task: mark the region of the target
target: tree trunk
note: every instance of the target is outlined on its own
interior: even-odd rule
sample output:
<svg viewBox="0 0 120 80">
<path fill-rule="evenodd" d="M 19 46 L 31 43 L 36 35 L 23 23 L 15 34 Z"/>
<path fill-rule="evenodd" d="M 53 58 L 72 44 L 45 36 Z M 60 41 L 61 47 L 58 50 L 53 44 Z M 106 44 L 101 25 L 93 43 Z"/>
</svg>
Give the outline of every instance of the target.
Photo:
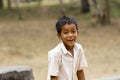
<svg viewBox="0 0 120 80">
<path fill-rule="evenodd" d="M 95 25 L 97 23 L 103 25 L 110 24 L 111 20 L 110 19 L 110 0 L 89 0 L 90 6 L 92 17 L 92 21 Z"/>
<path fill-rule="evenodd" d="M 0 0 L 0 9 L 4 8 L 3 7 L 3 0 Z"/>
<path fill-rule="evenodd" d="M 59 5 L 60 5 L 59 9 L 60 7 L 60 12 L 62 16 L 65 16 L 65 9 L 64 5 L 63 0 L 59 0 Z"/>
<path fill-rule="evenodd" d="M 19 0 L 15 0 L 16 7 L 17 11 L 18 19 L 20 20 L 24 19 L 24 17 L 21 10 L 20 9 L 20 4 Z"/>
<path fill-rule="evenodd" d="M 81 0 L 82 2 L 81 3 L 82 7 L 81 11 L 82 13 L 86 13 L 90 11 L 88 0 Z"/>
<path fill-rule="evenodd" d="M 98 21 L 98 14 L 100 14 L 100 0 L 89 0 L 90 8 L 91 15 L 92 19 L 91 17 L 92 24 L 96 24 Z M 99 1 L 99 2 L 98 3 L 98 1 Z"/>
<path fill-rule="evenodd" d="M 11 0 L 7 0 L 8 4 L 8 9 L 11 9 Z"/>
<path fill-rule="evenodd" d="M 103 3 L 103 8 L 101 8 L 100 20 L 101 24 L 105 25 L 106 24 L 110 24 L 110 1 L 108 0 L 102 0 L 101 4 L 102 2 L 101 6 Z"/>
</svg>

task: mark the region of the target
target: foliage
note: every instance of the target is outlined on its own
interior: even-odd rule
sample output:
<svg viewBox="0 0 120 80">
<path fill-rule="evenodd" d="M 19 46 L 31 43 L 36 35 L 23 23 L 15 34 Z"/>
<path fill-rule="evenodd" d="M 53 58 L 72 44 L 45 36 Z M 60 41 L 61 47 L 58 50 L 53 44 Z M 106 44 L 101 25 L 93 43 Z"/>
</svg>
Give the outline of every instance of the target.
<svg viewBox="0 0 120 80">
<path fill-rule="evenodd" d="M 112 9 L 111 13 L 112 11 L 112 16 L 115 17 L 116 17 L 120 16 L 120 0 L 112 0 L 112 4 L 111 9 L 112 7 L 111 11 Z"/>
<path fill-rule="evenodd" d="M 58 17 L 56 18 L 60 17 L 59 5 L 58 4 L 52 5 L 38 5 L 38 3 L 34 2 L 32 3 L 25 3 L 19 6 L 21 7 L 17 8 L 14 7 L 10 10 L 6 8 L 0 10 L 0 18 L 13 18 L 13 19 L 15 18 L 23 20 L 24 19 L 39 19 L 45 17 L 45 18 L 49 18 Z M 74 16 L 80 19 L 90 20 L 90 13 L 84 14 L 81 13 L 81 7 L 80 3 L 75 3 L 71 4 L 69 3 L 65 3 L 66 15 L 69 16 Z M 111 6 L 112 10 L 111 11 L 112 17 L 116 17 L 120 16 L 120 6 L 116 5 L 120 3 L 120 0 L 112 0 L 112 8 Z"/>
</svg>

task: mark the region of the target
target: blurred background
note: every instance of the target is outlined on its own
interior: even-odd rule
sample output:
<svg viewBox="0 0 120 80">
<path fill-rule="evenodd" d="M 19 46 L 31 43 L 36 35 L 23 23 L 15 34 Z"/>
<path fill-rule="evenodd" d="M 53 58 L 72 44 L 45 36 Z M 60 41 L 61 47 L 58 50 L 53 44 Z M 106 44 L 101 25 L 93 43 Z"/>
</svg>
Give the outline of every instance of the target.
<svg viewBox="0 0 120 80">
<path fill-rule="evenodd" d="M 63 16 L 68 16 L 73 17 L 77 20 L 79 27 L 79 36 L 77 42 L 81 44 L 84 48 L 87 59 L 89 66 L 87 69 L 85 69 L 86 80 L 91 80 L 98 79 L 104 77 L 116 75 L 120 75 L 120 0 L 0 0 L 0 67 L 4 66 L 19 65 L 23 65 L 32 66 L 35 79 L 36 80 L 46 80 L 47 76 L 47 67 L 48 69 L 47 55 L 48 51 L 54 47 L 59 43 L 59 39 L 57 37 L 55 28 L 55 24 L 58 19 Z"/>
</svg>

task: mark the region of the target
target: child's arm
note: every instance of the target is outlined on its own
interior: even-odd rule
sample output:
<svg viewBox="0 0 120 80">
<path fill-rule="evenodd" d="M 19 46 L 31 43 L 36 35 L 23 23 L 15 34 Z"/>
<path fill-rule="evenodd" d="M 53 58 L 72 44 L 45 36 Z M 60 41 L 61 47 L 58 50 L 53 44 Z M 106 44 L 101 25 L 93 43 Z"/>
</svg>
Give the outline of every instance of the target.
<svg viewBox="0 0 120 80">
<path fill-rule="evenodd" d="M 78 70 L 77 72 L 77 76 L 78 80 L 85 80 L 84 71 L 82 70 Z"/>
<path fill-rule="evenodd" d="M 58 80 L 57 76 L 51 76 L 51 79 L 49 80 Z"/>
</svg>

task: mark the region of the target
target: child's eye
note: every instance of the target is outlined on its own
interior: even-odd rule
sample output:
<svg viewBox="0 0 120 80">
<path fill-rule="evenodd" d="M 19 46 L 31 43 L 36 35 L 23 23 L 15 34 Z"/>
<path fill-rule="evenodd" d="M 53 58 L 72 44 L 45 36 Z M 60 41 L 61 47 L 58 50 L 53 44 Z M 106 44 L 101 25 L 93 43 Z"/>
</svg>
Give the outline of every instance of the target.
<svg viewBox="0 0 120 80">
<path fill-rule="evenodd" d="M 76 31 L 72 31 L 72 33 L 76 33 Z"/>
<path fill-rule="evenodd" d="M 67 34 L 69 32 L 64 32 L 64 34 Z"/>
</svg>

